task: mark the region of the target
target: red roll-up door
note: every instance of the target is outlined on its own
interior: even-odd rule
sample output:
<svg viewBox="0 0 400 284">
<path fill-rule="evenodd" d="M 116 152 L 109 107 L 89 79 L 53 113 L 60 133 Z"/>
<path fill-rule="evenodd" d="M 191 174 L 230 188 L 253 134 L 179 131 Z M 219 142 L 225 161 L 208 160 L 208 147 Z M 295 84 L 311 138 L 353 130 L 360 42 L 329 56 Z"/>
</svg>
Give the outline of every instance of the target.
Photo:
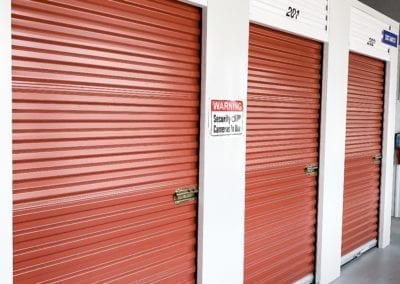
<svg viewBox="0 0 400 284">
<path fill-rule="evenodd" d="M 378 215 L 380 184 L 380 160 L 382 140 L 382 125 L 384 101 L 384 74 L 385 62 L 354 53 L 350 53 L 349 62 L 349 79 L 348 88 L 346 148 L 344 196 L 343 228 L 342 245 L 342 256 L 378 238 Z"/>
<path fill-rule="evenodd" d="M 78 283 L 112 282 L 127 283 L 195 283 L 196 265 L 197 203 L 192 202 L 176 205 L 172 199 L 176 189 L 196 186 L 198 181 L 198 153 L 200 76 L 201 9 L 177 1 L 155 0 L 115 1 L 75 0 L 32 1 L 14 0 L 12 8 L 13 65 L 14 267 L 14 282 L 19 283 L 59 282 Z"/>
<path fill-rule="evenodd" d="M 316 173 L 305 174 L 306 166 L 316 166 L 318 162 L 319 134 L 321 63 L 322 52 L 320 43 L 251 24 L 250 31 L 247 131 L 246 202 L 245 227 L 245 283 L 289 283 L 303 278 L 314 272 L 317 187 L 317 178 Z"/>
</svg>

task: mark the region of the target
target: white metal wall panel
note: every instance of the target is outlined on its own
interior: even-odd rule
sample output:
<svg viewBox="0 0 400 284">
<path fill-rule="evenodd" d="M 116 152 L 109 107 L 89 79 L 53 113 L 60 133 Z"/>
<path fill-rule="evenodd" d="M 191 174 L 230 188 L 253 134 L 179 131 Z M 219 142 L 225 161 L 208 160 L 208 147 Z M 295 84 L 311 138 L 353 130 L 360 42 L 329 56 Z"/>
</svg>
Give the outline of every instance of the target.
<svg viewBox="0 0 400 284">
<path fill-rule="evenodd" d="M 359 9 L 353 6 L 351 9 L 350 41 L 350 50 L 369 56 L 377 58 L 384 60 L 390 60 L 390 47 L 382 42 L 383 34 L 383 30 L 389 30 L 391 29 L 390 25 L 370 15 L 366 12 Z"/>
<path fill-rule="evenodd" d="M 195 5 L 196 6 L 203 7 L 207 7 L 208 1 L 209 0 L 180 0 L 178 1 L 182 2 Z"/>
<path fill-rule="evenodd" d="M 259 24 L 268 26 L 321 41 L 327 41 L 328 31 L 328 0 L 283 0 L 279 1 L 273 0 L 251 0 L 250 9 L 250 19 L 251 21 Z"/>
</svg>

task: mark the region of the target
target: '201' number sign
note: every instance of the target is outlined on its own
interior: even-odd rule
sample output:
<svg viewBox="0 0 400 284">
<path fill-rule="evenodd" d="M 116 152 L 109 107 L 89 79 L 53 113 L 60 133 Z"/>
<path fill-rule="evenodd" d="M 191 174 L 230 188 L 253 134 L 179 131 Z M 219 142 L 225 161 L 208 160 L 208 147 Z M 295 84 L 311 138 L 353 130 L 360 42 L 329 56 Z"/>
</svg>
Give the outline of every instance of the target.
<svg viewBox="0 0 400 284">
<path fill-rule="evenodd" d="M 300 10 L 296 8 L 289 6 L 287 12 L 286 11 L 286 16 L 297 20 L 299 15 L 300 15 Z"/>
</svg>

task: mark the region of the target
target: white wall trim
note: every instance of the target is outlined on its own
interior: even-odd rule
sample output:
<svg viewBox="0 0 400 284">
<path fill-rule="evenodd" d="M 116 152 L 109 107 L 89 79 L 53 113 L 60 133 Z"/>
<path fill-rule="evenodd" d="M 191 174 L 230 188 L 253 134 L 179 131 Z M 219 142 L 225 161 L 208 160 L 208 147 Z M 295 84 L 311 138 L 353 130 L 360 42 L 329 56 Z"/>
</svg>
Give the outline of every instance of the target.
<svg viewBox="0 0 400 284">
<path fill-rule="evenodd" d="M 390 51 L 389 55 L 370 51 L 364 48 L 354 48 L 354 45 L 351 49 L 355 52 L 363 54 L 382 60 L 386 61 L 386 72 L 384 102 L 383 136 L 382 147 L 382 155 L 383 157 L 381 169 L 380 207 L 379 212 L 379 231 L 378 244 L 380 248 L 386 247 L 390 242 L 391 219 L 393 191 L 394 163 L 394 138 L 395 128 L 396 106 L 398 62 L 398 51 L 395 47 L 386 46 Z M 381 22 L 385 23 L 395 35 L 399 33 L 399 23 L 368 6 L 356 0 L 349 0 L 351 7 L 359 10 L 367 14 L 376 20 L 377 24 Z"/>
<path fill-rule="evenodd" d="M 393 192 L 394 164 L 394 142 L 396 111 L 396 105 L 398 76 L 398 52 L 397 48 L 387 46 L 390 51 L 389 56 L 385 56 L 375 53 L 367 53 L 367 55 L 386 61 L 386 70 L 384 102 L 383 132 L 382 141 L 382 154 L 383 158 L 381 168 L 380 206 L 379 213 L 379 227 L 378 246 L 383 249 L 390 244 L 391 220 Z M 366 5 L 356 0 L 351 0 L 351 6 L 360 10 L 366 13 L 372 17 L 388 25 L 393 33 L 399 34 L 399 23 Z M 361 50 L 355 50 L 355 52 L 365 53 Z"/>
<path fill-rule="evenodd" d="M 396 158 L 396 163 L 394 171 L 395 171 L 394 193 L 393 196 L 394 197 L 393 204 L 393 216 L 397 218 L 400 218 L 400 161 Z M 399 75 L 398 77 L 397 90 L 396 113 L 396 133 L 400 133 L 400 73 Z M 399 73 L 400 71 L 400 48 L 398 48 L 398 67 Z"/>
<path fill-rule="evenodd" d="M 312 274 L 314 273 L 310 274 L 295 282 L 293 283 L 296 284 L 310 284 L 314 282 L 314 274 Z"/>
<path fill-rule="evenodd" d="M 325 42 L 328 41 L 328 37 L 323 33 L 316 31 L 309 33 L 311 32 L 304 32 L 304 29 L 294 26 L 290 26 L 286 24 L 284 25 L 279 25 L 278 23 L 268 24 L 263 20 L 259 17 L 253 17 L 250 22 L 258 25 L 267 27 L 287 33 L 295 35 L 314 40 L 321 42 Z"/>
<path fill-rule="evenodd" d="M 386 61 L 390 60 L 390 52 L 394 52 L 389 47 L 389 46 L 382 42 L 383 35 L 381 31 L 386 30 L 394 32 L 397 28 L 393 25 L 393 21 L 367 6 L 356 1 L 352 1 L 351 12 L 350 37 L 350 50 L 360 54 L 366 55 L 372 57 Z M 370 40 L 374 40 L 374 44 L 370 44 Z"/>
<path fill-rule="evenodd" d="M 383 157 L 381 169 L 381 176 L 379 224 L 379 232 L 378 243 L 380 248 L 384 248 L 390 244 L 391 219 L 393 191 L 394 165 L 394 138 L 395 130 L 396 108 L 398 65 L 398 53 L 395 48 L 391 48 L 390 57 L 390 61 L 386 62 L 386 72 L 384 106 L 383 131 L 382 154 Z M 393 29 L 394 33 L 398 34 L 398 23 Z"/>
<path fill-rule="evenodd" d="M 0 135 L 1 139 L 0 150 L 0 167 L 1 171 L 0 184 L 0 249 L 0 283 L 12 283 L 13 267 L 13 246 L 12 223 L 12 125 L 11 121 L 12 115 L 12 101 L 11 78 L 11 0 L 5 0 L 0 2 L 0 18 L 2 30 L 0 34 L 0 41 L 2 45 L 0 56 L 1 67 L 0 74 L 1 103 L 0 104 L 0 120 L 1 130 Z"/>
<path fill-rule="evenodd" d="M 207 4 L 208 0 L 180 0 L 178 1 L 193 5 L 200 7 L 206 7 L 208 3 Z"/>
<path fill-rule="evenodd" d="M 205 278 L 204 274 L 203 263 L 204 260 L 203 253 L 205 249 L 203 243 L 202 239 L 205 233 L 204 224 L 205 220 L 203 216 L 204 206 L 204 191 L 206 180 L 204 176 L 205 169 L 206 151 L 205 151 L 207 131 L 207 114 L 206 74 L 207 70 L 206 66 L 207 62 L 206 58 L 207 28 L 207 8 L 203 8 L 202 13 L 202 49 L 201 56 L 201 91 L 200 114 L 200 129 L 199 152 L 199 182 L 198 205 L 198 225 L 197 256 L 197 282 L 201 284 Z"/>
<path fill-rule="evenodd" d="M 393 216 L 397 218 L 400 218 L 400 160 L 396 159 L 395 172 L 394 192 L 393 209 Z M 397 90 L 396 112 L 396 133 L 400 133 L 400 73 L 398 77 Z M 398 68 L 398 72 L 400 72 L 400 48 L 398 48 Z"/>
<path fill-rule="evenodd" d="M 328 39 L 328 30 L 325 30 L 326 18 L 325 20 L 326 6 L 328 4 L 328 0 L 318 0 L 313 3 L 318 3 L 322 6 L 317 9 L 310 9 L 310 1 L 295 0 L 289 1 L 275 1 L 273 8 L 271 5 L 270 0 L 250 0 L 250 21 L 259 25 L 268 27 L 292 34 L 319 41 L 326 42 Z M 299 20 L 294 19 L 285 16 L 288 6 L 294 7 L 301 10 Z M 305 15 L 309 17 L 302 22 L 300 16 L 308 12 L 313 14 Z M 318 14 L 319 20 L 315 20 Z"/>
<path fill-rule="evenodd" d="M 244 263 L 244 222 L 245 200 L 246 126 L 247 79 L 248 67 L 249 15 L 249 0 L 214 0 L 208 2 L 208 6 L 204 9 L 203 26 L 202 92 L 200 148 L 200 186 L 199 199 L 198 262 L 197 271 L 198 283 L 210 284 L 217 283 L 243 283 Z M 243 112 L 243 134 L 228 136 L 211 136 L 208 126 L 211 99 L 242 100 L 245 108 Z"/>
<path fill-rule="evenodd" d="M 324 49 L 321 120 L 319 191 L 317 229 L 316 268 L 316 282 L 322 284 L 331 282 L 340 276 L 341 258 L 342 230 L 344 177 L 345 148 L 348 72 L 349 41 L 350 5 L 346 0 L 335 0 L 330 2 L 329 24 L 330 28 L 328 41 L 325 45 Z"/>
<path fill-rule="evenodd" d="M 394 140 L 396 113 L 396 109 L 398 61 L 398 49 L 388 46 L 390 53 L 389 57 L 376 54 L 367 54 L 367 55 L 386 61 L 385 94 L 382 145 L 382 155 L 383 157 L 381 169 L 380 207 L 379 212 L 379 231 L 378 244 L 380 248 L 384 248 L 390 244 L 391 217 L 392 209 L 394 166 Z M 376 19 L 388 25 L 393 33 L 399 34 L 399 23 L 377 11 L 355 0 L 351 0 L 351 5 L 356 8 L 366 13 Z M 353 51 L 363 53 L 362 49 Z"/>
<path fill-rule="evenodd" d="M 400 218 L 400 165 L 396 165 L 395 170 L 396 168 L 396 179 L 394 193 L 394 217 L 399 218 Z"/>
</svg>

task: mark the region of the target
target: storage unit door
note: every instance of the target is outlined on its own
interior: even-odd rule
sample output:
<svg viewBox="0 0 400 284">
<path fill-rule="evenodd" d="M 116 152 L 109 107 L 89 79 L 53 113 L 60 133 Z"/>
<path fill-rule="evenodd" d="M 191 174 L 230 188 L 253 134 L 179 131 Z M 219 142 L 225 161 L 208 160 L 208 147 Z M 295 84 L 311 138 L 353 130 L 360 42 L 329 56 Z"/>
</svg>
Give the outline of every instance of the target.
<svg viewBox="0 0 400 284">
<path fill-rule="evenodd" d="M 382 135 L 385 63 L 379 60 L 350 52 L 349 65 L 349 73 L 346 136 L 346 150 L 344 192 L 343 230 L 342 241 L 342 256 L 378 238 L 378 215 L 380 184 L 380 159 L 382 140 Z"/>
<path fill-rule="evenodd" d="M 314 270 L 316 223 L 317 179 L 315 167 L 309 167 L 309 174 L 306 174 L 305 167 L 318 164 L 321 66 L 322 51 L 320 43 L 251 24 L 250 31 L 247 129 L 246 203 L 245 224 L 245 275 L 246 283 L 291 283 L 312 274 Z"/>
<path fill-rule="evenodd" d="M 117 1 L 73 0 L 36 1 L 14 0 L 12 8 L 13 64 L 14 238 L 14 279 L 16 283 L 62 282 L 75 283 L 115 282 L 124 283 L 180 283 L 195 282 L 196 265 L 197 203 L 191 202 L 175 205 L 173 198 L 176 189 L 196 186 L 198 181 L 198 158 L 201 10 L 178 1 L 154 0 Z"/>
</svg>

